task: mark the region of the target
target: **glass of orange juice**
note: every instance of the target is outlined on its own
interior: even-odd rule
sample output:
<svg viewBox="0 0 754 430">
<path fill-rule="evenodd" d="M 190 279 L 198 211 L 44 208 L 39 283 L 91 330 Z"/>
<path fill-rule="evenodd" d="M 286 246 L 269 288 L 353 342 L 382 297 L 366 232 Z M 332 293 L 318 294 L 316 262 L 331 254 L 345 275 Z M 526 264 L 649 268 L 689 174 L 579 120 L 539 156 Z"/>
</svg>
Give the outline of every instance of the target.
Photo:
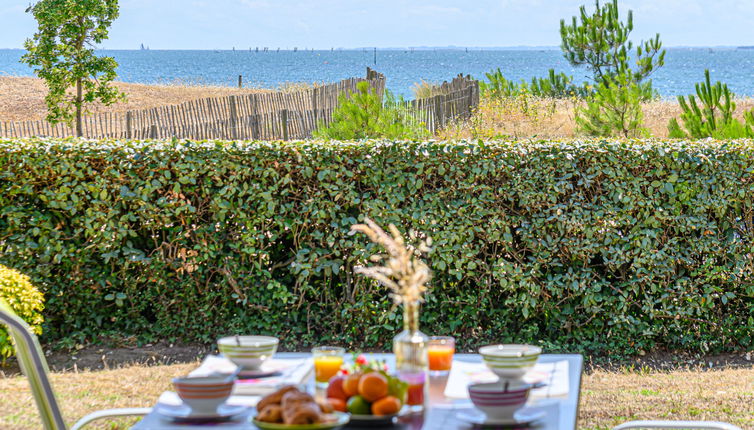
<svg viewBox="0 0 754 430">
<path fill-rule="evenodd" d="M 324 346 L 312 348 L 312 353 L 314 358 L 315 380 L 318 384 L 327 384 L 330 378 L 337 374 L 344 362 L 345 349 L 340 347 Z"/>
<path fill-rule="evenodd" d="M 453 357 L 455 350 L 455 338 L 448 336 L 434 336 L 429 338 L 428 347 L 428 352 L 429 370 L 432 372 L 446 372 L 450 371 L 452 365 Z"/>
</svg>

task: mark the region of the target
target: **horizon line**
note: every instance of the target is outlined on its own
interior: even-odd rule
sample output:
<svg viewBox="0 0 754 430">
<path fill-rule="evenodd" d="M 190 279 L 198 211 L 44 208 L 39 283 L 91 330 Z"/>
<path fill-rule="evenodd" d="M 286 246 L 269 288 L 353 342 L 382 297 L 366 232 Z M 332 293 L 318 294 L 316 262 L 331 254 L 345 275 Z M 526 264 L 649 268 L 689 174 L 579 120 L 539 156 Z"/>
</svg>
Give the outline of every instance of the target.
<svg viewBox="0 0 754 430">
<path fill-rule="evenodd" d="M 261 51 L 266 48 L 270 51 L 291 51 L 295 50 L 304 52 L 331 51 L 382 50 L 460 50 L 468 49 L 483 50 L 534 50 L 549 49 L 560 50 L 560 45 L 519 45 L 497 46 L 468 46 L 452 45 L 440 46 L 421 45 L 417 46 L 396 47 L 394 46 L 384 47 L 367 46 L 357 47 L 342 47 L 320 48 L 301 47 L 256 47 L 238 48 L 233 47 L 229 48 L 148 48 L 144 49 L 138 48 L 110 48 L 104 47 L 94 49 L 97 51 L 140 51 L 144 50 L 155 51 L 226 51 L 231 52 L 235 51 L 246 52 L 250 51 L 255 52 L 257 48 Z M 666 49 L 674 49 L 679 48 L 690 49 L 709 49 L 713 48 L 724 49 L 754 48 L 754 45 L 674 45 L 663 47 Z M 26 50 L 22 47 L 0 47 L 0 50 L 17 50 L 21 51 Z"/>
</svg>

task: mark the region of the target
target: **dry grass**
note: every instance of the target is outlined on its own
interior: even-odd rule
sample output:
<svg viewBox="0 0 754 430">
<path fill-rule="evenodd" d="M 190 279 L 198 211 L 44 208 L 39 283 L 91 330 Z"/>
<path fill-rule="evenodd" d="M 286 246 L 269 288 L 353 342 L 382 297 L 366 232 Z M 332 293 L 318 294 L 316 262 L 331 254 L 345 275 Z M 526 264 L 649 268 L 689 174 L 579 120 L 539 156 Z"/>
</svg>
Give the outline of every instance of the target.
<svg viewBox="0 0 754 430">
<path fill-rule="evenodd" d="M 730 422 L 746 429 L 754 429 L 754 368 L 702 371 L 650 372 L 646 371 L 618 372 L 597 371 L 584 377 L 580 410 L 580 428 L 605 429 L 627 420 L 640 419 L 671 419 L 718 420 Z M 55 373 L 52 378 L 67 419 L 71 423 L 88 413 L 100 409 L 118 407 L 141 407 L 153 405 L 160 393 L 169 388 L 171 377 L 185 373 L 198 365 L 195 363 L 165 366 L 131 366 L 115 370 L 75 373 Z M 0 380 L 0 429 L 35 429 L 41 427 L 26 379 L 17 376 Z M 122 421 L 106 428 L 127 428 L 129 422 Z"/>
<path fill-rule="evenodd" d="M 194 85 L 183 85 L 179 83 L 160 85 L 148 85 L 117 82 L 116 86 L 127 95 L 127 101 L 109 106 L 94 105 L 89 109 L 93 112 L 123 112 L 128 110 L 152 108 L 165 105 L 169 105 L 202 98 L 245 94 L 269 91 L 257 88 L 246 88 L 242 89 L 230 87 Z M 42 79 L 26 77 L 6 77 L 0 76 L 0 120 L 43 120 L 46 115 L 46 106 L 43 99 L 48 91 Z M 301 88 L 305 84 L 286 84 L 286 88 Z"/>
<path fill-rule="evenodd" d="M 498 138 L 502 137 L 523 138 L 566 138 L 578 136 L 574 116 L 574 112 L 580 101 L 573 99 L 546 99 L 536 98 L 529 95 L 523 95 L 518 97 L 505 99 L 482 99 L 475 115 L 469 120 L 454 124 L 439 133 L 439 137 L 444 139 L 459 138 Z M 643 104 L 644 124 L 652 137 L 666 138 L 668 134 L 667 125 L 671 118 L 678 118 L 682 110 L 676 101 L 661 100 Z M 742 111 L 754 109 L 754 99 L 737 99 L 737 117 L 742 117 Z"/>
<path fill-rule="evenodd" d="M 70 425 L 87 414 L 97 410 L 121 407 L 151 407 L 161 393 L 170 388 L 172 378 L 186 373 L 199 365 L 198 363 L 163 366 L 131 366 L 113 370 L 57 373 L 52 373 L 52 383 L 62 408 L 62 413 Z M 0 379 L 0 429 L 39 429 L 41 425 L 28 383 L 22 376 Z M 107 428 L 128 428 L 124 419 L 121 425 Z"/>
<path fill-rule="evenodd" d="M 631 372 L 617 373 L 597 371 L 585 377 L 580 406 L 580 428 L 598 429 L 609 428 L 622 422 L 633 420 L 662 419 L 673 420 L 715 420 L 733 423 L 744 429 L 754 429 L 754 368 L 701 371 L 648 372 Z"/>
</svg>

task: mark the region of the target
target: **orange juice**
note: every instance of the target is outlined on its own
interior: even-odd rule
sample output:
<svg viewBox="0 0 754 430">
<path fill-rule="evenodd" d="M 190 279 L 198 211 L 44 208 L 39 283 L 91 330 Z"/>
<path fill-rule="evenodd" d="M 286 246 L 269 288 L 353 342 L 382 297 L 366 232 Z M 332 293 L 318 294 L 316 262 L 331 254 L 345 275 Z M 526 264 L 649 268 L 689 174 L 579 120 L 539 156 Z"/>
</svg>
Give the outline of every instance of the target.
<svg viewBox="0 0 754 430">
<path fill-rule="evenodd" d="M 340 369 L 344 361 L 342 356 L 336 355 L 323 355 L 314 358 L 315 378 L 317 382 L 328 382 L 330 378 L 336 375 Z"/>
<path fill-rule="evenodd" d="M 420 382 L 410 383 L 407 388 L 407 397 L 406 404 L 410 406 L 416 406 L 424 404 L 424 381 Z"/>
<path fill-rule="evenodd" d="M 429 345 L 428 350 L 429 369 L 432 371 L 449 371 L 451 368 L 454 352 L 454 346 L 446 345 Z"/>
</svg>

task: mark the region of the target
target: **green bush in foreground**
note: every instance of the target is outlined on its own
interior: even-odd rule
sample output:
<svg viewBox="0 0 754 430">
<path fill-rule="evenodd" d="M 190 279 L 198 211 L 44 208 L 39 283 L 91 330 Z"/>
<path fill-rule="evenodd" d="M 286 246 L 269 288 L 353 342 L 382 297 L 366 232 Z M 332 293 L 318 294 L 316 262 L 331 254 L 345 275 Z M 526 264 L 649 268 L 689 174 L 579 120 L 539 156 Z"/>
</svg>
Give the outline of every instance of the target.
<svg viewBox="0 0 754 430">
<path fill-rule="evenodd" d="M 15 270 L 0 265 L 0 299 L 5 301 L 13 310 L 16 314 L 27 322 L 36 334 L 42 334 L 41 325 L 43 321 L 41 313 L 44 307 L 44 301 L 43 296 L 31 283 L 28 276 L 22 274 Z M 14 351 L 10 336 L 5 326 L 0 323 L 0 363 L 4 363 L 6 359 L 13 355 Z"/>
<path fill-rule="evenodd" d="M 463 351 L 490 342 L 534 342 L 552 351 L 563 350 L 623 355 L 661 347 L 693 352 L 751 350 L 754 330 L 754 144 L 750 142 L 459 142 L 455 143 L 323 142 L 103 142 L 30 140 L 0 142 L 0 262 L 27 272 L 46 294 L 45 340 L 95 340 L 104 335 L 136 336 L 145 341 L 158 339 L 208 342 L 228 333 L 272 333 L 281 337 L 283 350 L 301 348 L 316 342 L 385 349 L 402 324 L 384 289 L 352 272 L 377 250 L 363 238 L 347 232 L 365 214 L 383 225 L 390 223 L 432 235 L 435 249 L 428 259 L 435 273 L 421 323 L 426 333 L 455 334 Z"/>
</svg>

